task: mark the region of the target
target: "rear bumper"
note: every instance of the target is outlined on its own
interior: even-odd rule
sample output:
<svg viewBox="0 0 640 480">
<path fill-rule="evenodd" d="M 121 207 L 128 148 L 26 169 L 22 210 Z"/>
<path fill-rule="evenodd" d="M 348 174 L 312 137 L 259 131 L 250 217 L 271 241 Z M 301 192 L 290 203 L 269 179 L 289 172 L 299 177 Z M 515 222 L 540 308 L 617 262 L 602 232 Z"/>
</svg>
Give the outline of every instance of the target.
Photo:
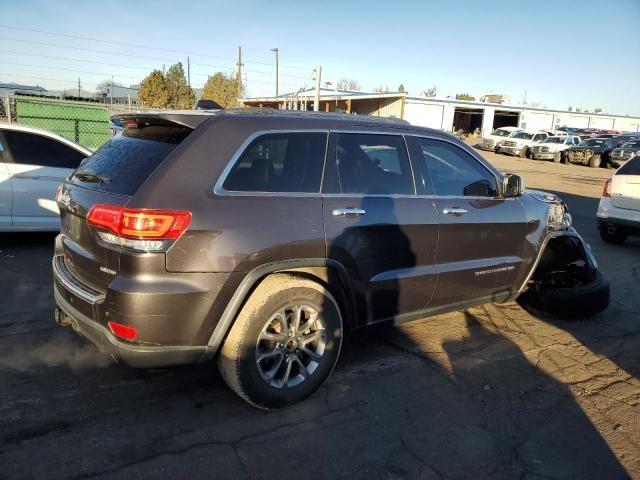
<svg viewBox="0 0 640 480">
<path fill-rule="evenodd" d="M 74 331 L 95 345 L 101 352 L 109 354 L 115 359 L 134 367 L 145 368 L 190 363 L 195 363 L 201 360 L 207 347 L 177 346 L 147 346 L 127 343 L 119 340 L 106 328 L 81 312 L 63 297 L 57 284 L 54 284 L 54 295 L 57 307 L 68 319 Z"/>
<path fill-rule="evenodd" d="M 624 227 L 629 230 L 633 230 L 640 229 L 640 211 L 620 208 L 613 205 L 610 197 L 602 197 L 599 203 L 597 215 L 599 229 L 607 225 L 614 225 Z"/>
</svg>

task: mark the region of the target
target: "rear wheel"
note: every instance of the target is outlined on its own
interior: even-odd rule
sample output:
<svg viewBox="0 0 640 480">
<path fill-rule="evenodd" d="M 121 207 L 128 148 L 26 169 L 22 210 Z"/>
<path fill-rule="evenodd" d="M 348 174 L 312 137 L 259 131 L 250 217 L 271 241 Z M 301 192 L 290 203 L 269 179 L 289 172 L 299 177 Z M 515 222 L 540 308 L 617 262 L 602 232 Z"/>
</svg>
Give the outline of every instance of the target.
<svg viewBox="0 0 640 480">
<path fill-rule="evenodd" d="M 601 239 L 607 243 L 620 245 L 624 243 L 628 237 L 628 234 L 615 227 L 611 226 L 605 226 L 600 229 L 600 235 Z"/>
<path fill-rule="evenodd" d="M 554 163 L 561 163 L 562 161 L 562 156 L 561 152 L 556 152 L 554 155 L 553 159 Z"/>
<path fill-rule="evenodd" d="M 592 155 L 588 162 L 588 165 L 593 168 L 597 168 L 600 167 L 601 163 L 601 156 L 597 154 L 593 154 L 595 155 Z"/>
<path fill-rule="evenodd" d="M 256 289 L 243 308 L 235 322 L 219 354 L 218 363 L 221 374 L 230 388 L 249 403 L 259 408 L 268 409 L 280 408 L 301 401 L 316 391 L 330 375 L 338 359 L 342 341 L 342 320 L 339 307 L 331 293 L 319 284 L 310 280 L 285 274 L 275 274 L 265 279 Z"/>
<path fill-rule="evenodd" d="M 525 145 L 524 147 L 522 147 L 519 153 L 519 156 L 522 158 L 524 158 L 528 156 L 529 150 Z"/>
</svg>

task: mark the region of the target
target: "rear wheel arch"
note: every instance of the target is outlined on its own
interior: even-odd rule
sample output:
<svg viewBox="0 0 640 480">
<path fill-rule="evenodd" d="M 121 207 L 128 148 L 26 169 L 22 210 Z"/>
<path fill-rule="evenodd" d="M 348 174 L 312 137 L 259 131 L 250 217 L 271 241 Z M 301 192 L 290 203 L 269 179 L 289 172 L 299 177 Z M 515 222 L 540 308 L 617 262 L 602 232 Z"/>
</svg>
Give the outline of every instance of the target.
<svg viewBox="0 0 640 480">
<path fill-rule="evenodd" d="M 208 352 L 207 357 L 213 356 L 220 348 L 245 304 L 257 287 L 268 278 L 275 274 L 285 274 L 310 279 L 326 288 L 335 298 L 341 310 L 346 329 L 352 328 L 357 325 L 358 311 L 355 294 L 346 269 L 341 263 L 335 260 L 323 258 L 308 258 L 269 263 L 258 267 L 249 272 L 240 283 L 213 331 L 207 344 Z"/>
</svg>

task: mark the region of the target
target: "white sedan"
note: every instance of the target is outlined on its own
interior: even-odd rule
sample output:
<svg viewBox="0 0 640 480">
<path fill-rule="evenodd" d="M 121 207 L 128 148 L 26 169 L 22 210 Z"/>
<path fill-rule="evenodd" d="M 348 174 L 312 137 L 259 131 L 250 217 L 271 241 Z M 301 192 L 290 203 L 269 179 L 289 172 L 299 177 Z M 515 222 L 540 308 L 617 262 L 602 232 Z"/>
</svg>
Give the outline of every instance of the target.
<svg viewBox="0 0 640 480">
<path fill-rule="evenodd" d="M 640 235 L 640 157 L 635 157 L 627 162 L 621 167 L 606 181 L 602 197 L 600 201 L 597 213 L 598 225 L 601 237 L 607 243 L 622 244 L 631 235 Z"/>
<path fill-rule="evenodd" d="M 76 169 L 82 160 L 93 153 L 88 149 L 52 132 L 28 126 L 15 124 L 0 124 L 0 231 L 59 231 L 59 213 L 55 199 L 57 187 Z"/>
</svg>

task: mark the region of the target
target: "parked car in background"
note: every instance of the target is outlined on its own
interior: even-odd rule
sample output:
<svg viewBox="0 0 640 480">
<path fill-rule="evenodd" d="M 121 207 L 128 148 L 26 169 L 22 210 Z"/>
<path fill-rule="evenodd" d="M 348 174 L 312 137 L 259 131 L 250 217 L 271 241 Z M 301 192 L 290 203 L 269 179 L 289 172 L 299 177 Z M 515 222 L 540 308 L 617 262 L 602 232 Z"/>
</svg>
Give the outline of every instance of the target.
<svg viewBox="0 0 640 480">
<path fill-rule="evenodd" d="M 519 156 L 525 158 L 529 152 L 530 147 L 547 139 L 549 135 L 543 132 L 531 132 L 521 131 L 515 133 L 507 139 L 500 142 L 497 152 L 500 153 Z"/>
<path fill-rule="evenodd" d="M 60 229 L 59 212 L 55 199 L 56 189 L 80 164 L 83 160 L 91 154 L 90 150 L 58 134 L 33 127 L 16 124 L 0 124 L 0 230 L 31 231 L 55 231 Z"/>
<path fill-rule="evenodd" d="M 597 212 L 598 226 L 602 240 L 607 242 L 621 245 L 630 235 L 640 235 L 640 157 L 634 157 L 621 167 L 606 181 Z"/>
<path fill-rule="evenodd" d="M 576 163 L 586 165 L 595 168 L 608 165 L 610 158 L 610 153 L 620 145 L 620 141 L 616 139 L 589 138 L 580 142 L 579 144 L 566 150 L 565 153 L 565 161 L 568 163 Z"/>
<path fill-rule="evenodd" d="M 568 133 L 562 130 L 545 129 L 541 129 L 540 132 L 546 133 L 550 136 L 566 136 L 569 134 Z"/>
<path fill-rule="evenodd" d="M 524 130 L 517 127 L 506 126 L 508 127 L 501 127 L 496 129 L 490 134 L 482 138 L 480 144 L 477 145 L 477 147 L 483 150 L 492 151 L 496 151 L 500 142 L 506 138 L 511 137 L 514 133 Z"/>
<path fill-rule="evenodd" d="M 554 194 L 525 190 L 521 176 L 501 173 L 465 143 L 437 130 L 412 126 L 403 121 L 363 116 L 270 110 L 240 109 L 207 115 L 173 112 L 122 116 L 125 129 L 96 152 L 65 181 L 57 197 L 61 213 L 61 233 L 57 236 L 52 264 L 57 322 L 71 326 L 101 349 L 128 364 L 144 367 L 196 362 L 217 357 L 220 373 L 231 389 L 254 406 L 265 409 L 283 407 L 307 398 L 327 380 L 339 357 L 345 330 L 386 322 L 398 323 L 490 302 L 506 302 L 520 297 L 552 315 L 585 317 L 605 309 L 609 302 L 609 285 L 600 272 L 588 246 L 572 227 L 566 205 Z"/>
<path fill-rule="evenodd" d="M 554 136 L 550 137 L 536 145 L 530 147 L 530 151 L 529 158 L 544 160 L 552 160 L 557 163 L 564 161 L 563 152 L 569 148 L 580 143 L 580 137 L 571 135 L 566 135 L 564 136 Z"/>
<path fill-rule="evenodd" d="M 612 151 L 610 155 L 609 162 L 613 167 L 617 168 L 621 166 L 632 158 L 640 156 L 640 139 L 638 140 L 628 141 L 624 143 L 620 146 Z"/>
</svg>

